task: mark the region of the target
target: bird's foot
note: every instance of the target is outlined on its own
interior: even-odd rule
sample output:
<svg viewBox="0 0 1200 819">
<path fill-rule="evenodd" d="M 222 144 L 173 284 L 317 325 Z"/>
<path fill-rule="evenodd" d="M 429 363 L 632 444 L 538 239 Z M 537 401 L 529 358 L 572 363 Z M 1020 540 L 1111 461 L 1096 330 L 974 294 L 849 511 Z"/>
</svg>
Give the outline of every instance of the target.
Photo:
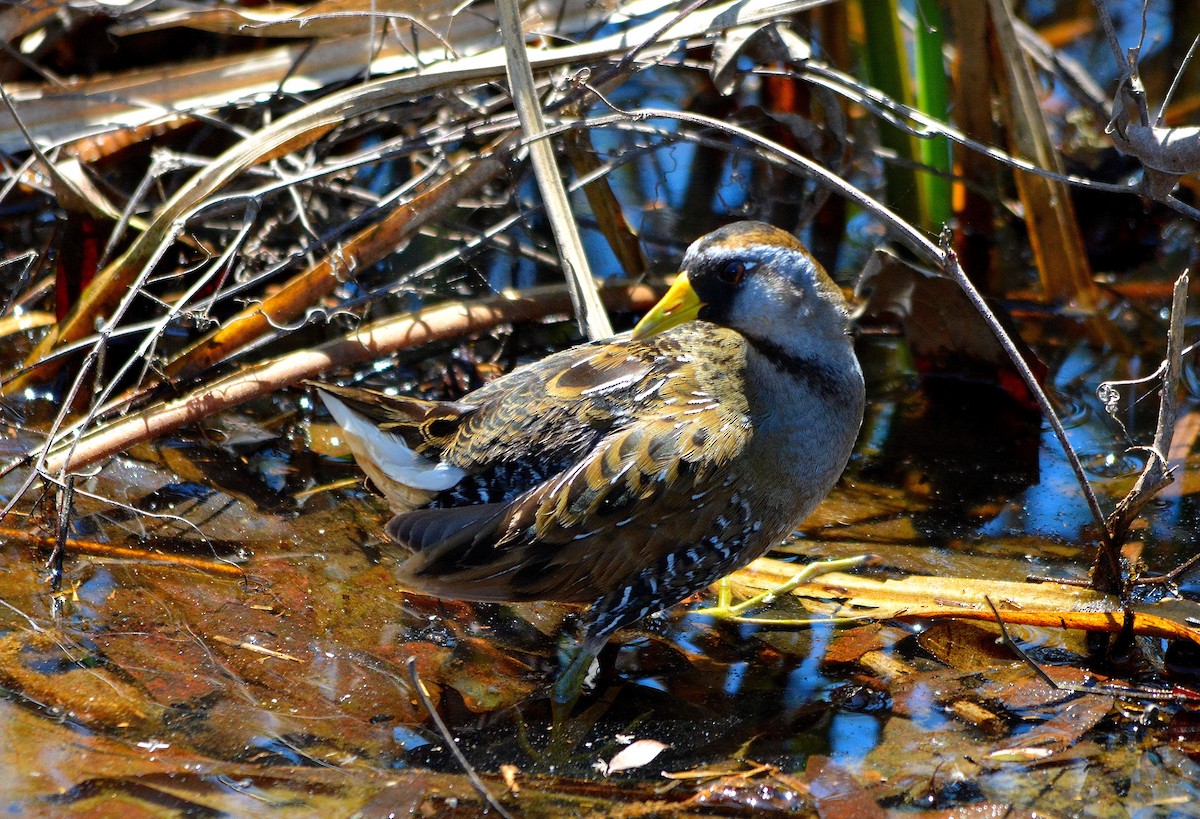
<svg viewBox="0 0 1200 819">
<path fill-rule="evenodd" d="M 851 570 L 869 561 L 872 556 L 865 555 L 849 558 L 814 562 L 806 565 L 788 581 L 736 604 L 731 604 L 731 597 L 727 580 L 722 580 L 718 595 L 718 605 L 693 610 L 689 613 L 725 619 L 734 619 L 757 607 L 771 604 L 777 596 L 788 593 L 801 585 L 827 573 Z"/>
</svg>

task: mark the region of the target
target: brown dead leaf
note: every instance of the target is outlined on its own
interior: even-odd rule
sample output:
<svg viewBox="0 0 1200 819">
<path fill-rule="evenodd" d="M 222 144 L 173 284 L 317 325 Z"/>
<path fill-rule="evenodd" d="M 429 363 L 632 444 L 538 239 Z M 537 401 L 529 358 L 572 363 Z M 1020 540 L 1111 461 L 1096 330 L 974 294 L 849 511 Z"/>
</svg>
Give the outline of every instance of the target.
<svg viewBox="0 0 1200 819">
<path fill-rule="evenodd" d="M 851 775 L 825 757 L 813 756 L 808 759 L 806 774 L 809 780 L 808 785 L 821 819 L 885 819 L 888 813 L 876 803 Z"/>
<path fill-rule="evenodd" d="M 156 724 L 161 710 L 139 690 L 106 668 L 102 660 L 61 632 L 22 630 L 0 637 L 0 684 L 39 706 L 52 709 L 66 717 L 94 729 L 147 729 Z"/>
<path fill-rule="evenodd" d="M 1035 727 L 1015 742 L 1009 743 L 987 755 L 984 759 L 991 762 L 1004 762 L 1015 761 L 1027 764 L 1052 758 L 1074 747 L 1081 737 L 1111 711 L 1114 701 L 1111 696 L 1083 695 L 1061 708 L 1055 717 Z"/>
<path fill-rule="evenodd" d="M 836 632 L 825 654 L 825 662 L 836 664 L 857 662 L 864 654 L 882 649 L 895 644 L 897 640 L 904 636 L 903 632 L 893 626 L 877 623 L 870 623 L 840 630 Z"/>
<path fill-rule="evenodd" d="M 467 707 L 478 713 L 487 713 L 508 707 L 526 699 L 538 687 L 538 683 L 530 678 L 531 668 L 511 655 L 499 649 L 486 639 L 466 638 L 460 640 L 447 664 L 441 670 L 441 681 L 460 693 Z"/>
<path fill-rule="evenodd" d="M 153 624 L 131 631 L 118 630 L 96 633 L 93 638 L 102 648 L 107 656 L 141 685 L 155 701 L 165 706 L 178 705 L 223 691 L 227 681 L 201 642 L 183 630 L 169 625 Z M 114 595 L 115 600 L 135 602 L 137 596 L 122 590 Z M 131 605 L 129 622 L 136 620 L 137 614 Z"/>
<path fill-rule="evenodd" d="M 804 523 L 802 530 L 808 537 L 839 541 L 846 540 L 892 543 L 909 543 L 918 539 L 919 535 L 911 519 L 926 506 L 920 499 L 915 499 L 901 489 L 863 482 L 857 482 L 848 486 L 839 486 Z"/>
<path fill-rule="evenodd" d="M 936 623 L 921 633 L 917 639 L 922 648 L 947 665 L 961 671 L 976 671 L 991 670 L 997 666 L 1012 662 L 1017 656 L 1002 642 L 999 629 L 960 621 L 949 620 Z"/>
<path fill-rule="evenodd" d="M 0 744 L 0 764 L 5 772 L 5 792 L 10 804 L 21 804 L 21 800 L 39 800 L 49 796 L 61 797 L 62 793 L 77 783 L 107 777 L 136 777 L 191 769 L 199 774 L 207 769 L 210 761 L 172 748 L 161 748 L 152 754 L 132 743 L 108 738 L 102 735 L 78 732 L 68 725 L 45 720 L 6 700 L 0 699 L 0 718 L 5 726 L 6 741 Z M 43 752 L 51 748 L 55 749 L 53 759 Z"/>
<path fill-rule="evenodd" d="M 1001 703 L 1005 709 L 1019 713 L 1037 709 L 1052 708 L 1078 695 L 1069 688 L 1098 682 L 1098 678 L 1072 666 L 1044 666 L 1041 670 L 1063 688 L 1053 686 L 1026 664 L 1022 663 L 991 669 L 975 693 L 986 700 Z"/>
<path fill-rule="evenodd" d="M 955 701 L 972 695 L 972 687 L 976 681 L 975 673 L 939 668 L 892 678 L 889 682 L 888 690 L 892 698 L 892 713 L 920 721 L 938 714 Z"/>
</svg>

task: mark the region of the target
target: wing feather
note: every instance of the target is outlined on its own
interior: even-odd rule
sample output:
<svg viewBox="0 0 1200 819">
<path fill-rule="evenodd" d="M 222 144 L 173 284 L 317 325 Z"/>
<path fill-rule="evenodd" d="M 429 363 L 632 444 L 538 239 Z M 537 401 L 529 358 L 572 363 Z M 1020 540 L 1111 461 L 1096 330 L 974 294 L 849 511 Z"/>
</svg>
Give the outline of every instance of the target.
<svg viewBox="0 0 1200 819">
<path fill-rule="evenodd" d="M 450 598 L 478 600 L 550 599 L 571 602 L 589 602 L 598 588 L 615 588 L 623 579 L 703 537 L 735 488 L 726 478 L 726 465 L 745 450 L 751 435 L 748 419 L 669 415 L 650 421 L 644 420 L 610 434 L 576 465 L 520 496 L 492 516 L 485 531 L 476 532 L 468 543 L 459 536 L 429 545 L 400 566 L 402 580 L 418 590 Z M 696 435 L 700 427 L 721 429 L 720 434 Z"/>
</svg>

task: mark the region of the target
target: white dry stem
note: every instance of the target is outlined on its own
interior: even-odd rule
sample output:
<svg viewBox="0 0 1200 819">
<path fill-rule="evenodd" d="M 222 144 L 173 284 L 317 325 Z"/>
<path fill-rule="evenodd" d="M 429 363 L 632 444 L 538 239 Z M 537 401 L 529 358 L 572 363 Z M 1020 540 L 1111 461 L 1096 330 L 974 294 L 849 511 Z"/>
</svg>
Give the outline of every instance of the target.
<svg viewBox="0 0 1200 819">
<path fill-rule="evenodd" d="M 614 332 L 599 296 L 554 156 L 554 149 L 549 140 L 538 138 L 546 129 L 524 40 L 517 0 L 498 0 L 497 5 L 506 58 L 507 73 L 513 100 L 530 153 L 530 159 L 549 222 L 555 236 L 563 269 L 580 329 L 591 340 L 609 337 Z"/>
</svg>

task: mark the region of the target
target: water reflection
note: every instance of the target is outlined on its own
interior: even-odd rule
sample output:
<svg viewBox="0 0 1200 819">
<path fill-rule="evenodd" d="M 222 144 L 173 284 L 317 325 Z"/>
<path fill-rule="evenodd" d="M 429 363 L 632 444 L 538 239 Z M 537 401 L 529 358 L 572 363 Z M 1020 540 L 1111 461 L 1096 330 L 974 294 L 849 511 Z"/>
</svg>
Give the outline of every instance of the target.
<svg viewBox="0 0 1200 819">
<path fill-rule="evenodd" d="M 831 681 L 822 673 L 822 667 L 829 641 L 833 633 L 832 627 L 823 625 L 811 628 L 811 646 L 807 655 L 803 658 L 798 666 L 789 673 L 786 687 L 783 693 L 783 705 L 788 710 L 795 711 L 815 699 L 825 691 Z"/>
<path fill-rule="evenodd" d="M 880 737 L 880 725 L 877 717 L 865 714 L 839 712 L 834 715 L 829 726 L 829 737 L 830 755 L 834 761 L 852 771 L 859 769 L 868 755 L 876 746 Z"/>
</svg>

